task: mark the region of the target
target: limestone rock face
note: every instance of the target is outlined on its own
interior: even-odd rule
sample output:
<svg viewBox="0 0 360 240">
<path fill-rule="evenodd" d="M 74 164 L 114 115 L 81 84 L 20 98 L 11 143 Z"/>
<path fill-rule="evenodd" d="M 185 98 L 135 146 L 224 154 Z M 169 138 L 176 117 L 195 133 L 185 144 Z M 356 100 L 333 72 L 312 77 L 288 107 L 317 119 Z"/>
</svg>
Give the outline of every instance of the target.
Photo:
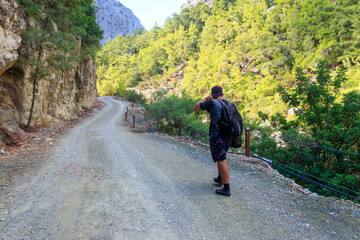
<svg viewBox="0 0 360 240">
<path fill-rule="evenodd" d="M 18 57 L 17 49 L 20 47 L 22 38 L 21 37 L 26 26 L 24 12 L 19 8 L 19 4 L 14 0 L 0 0 L 0 74 L 1 74 L 15 63 Z"/>
<path fill-rule="evenodd" d="M 15 0 L 0 0 L 0 99 L 0 145 L 2 145 L 2 137 L 6 136 L 7 138 L 13 134 L 23 133 L 19 127 L 20 123 L 26 124 L 31 105 L 33 90 L 33 70 L 34 66 L 26 65 L 15 61 L 21 57 L 38 56 L 35 47 L 22 41 L 22 35 L 26 26 L 26 21 L 19 5 Z M 94 103 L 97 93 L 96 84 L 96 69 L 95 64 L 90 55 L 88 58 L 79 63 L 74 62 L 70 71 L 54 71 L 47 79 L 38 79 L 33 115 L 32 120 L 32 124 L 44 125 L 74 119 L 83 111 L 92 107 Z M 47 65 L 47 58 L 48 54 L 44 52 L 44 64 Z M 81 44 L 81 39 L 76 37 L 79 45 Z"/>
<path fill-rule="evenodd" d="M 55 71 L 50 76 L 45 79 L 41 79 L 38 83 L 35 100 L 34 110 L 32 117 L 32 122 L 38 124 L 46 125 L 50 123 L 54 123 L 65 120 L 70 120 L 75 118 L 84 110 L 91 108 L 95 100 L 96 94 L 96 69 L 94 61 L 90 57 L 87 59 L 80 63 L 73 63 L 73 68 L 69 71 Z M 32 68 L 25 66 L 18 66 L 17 71 L 23 71 L 23 76 L 19 80 L 22 86 L 21 93 L 22 110 L 19 114 L 19 122 L 25 124 L 26 124 L 30 111 L 33 87 Z M 31 48 L 28 52 L 32 52 L 36 54 Z"/>
<path fill-rule="evenodd" d="M 132 33 L 136 30 L 140 28 L 140 29 L 144 29 L 139 20 L 133 13 L 133 12 L 122 4 L 117 0 L 97 0 L 95 5 L 98 9 L 96 14 L 97 22 L 99 23 L 100 27 L 104 32 L 104 39 L 100 42 L 103 47 L 108 39 L 112 40 L 118 35 L 125 36 Z"/>
<path fill-rule="evenodd" d="M 14 65 L 18 57 L 18 53 L 17 51 L 21 44 L 21 37 L 26 27 L 25 16 L 17 1 L 13 0 L 0 0 L 0 78 L 4 72 Z M 0 130 L 4 129 L 0 134 L 5 131 L 17 132 L 20 130 L 17 124 L 18 120 L 17 109 L 12 99 L 16 94 L 20 94 L 16 86 L 15 88 L 12 82 L 3 82 L 0 80 Z"/>
</svg>

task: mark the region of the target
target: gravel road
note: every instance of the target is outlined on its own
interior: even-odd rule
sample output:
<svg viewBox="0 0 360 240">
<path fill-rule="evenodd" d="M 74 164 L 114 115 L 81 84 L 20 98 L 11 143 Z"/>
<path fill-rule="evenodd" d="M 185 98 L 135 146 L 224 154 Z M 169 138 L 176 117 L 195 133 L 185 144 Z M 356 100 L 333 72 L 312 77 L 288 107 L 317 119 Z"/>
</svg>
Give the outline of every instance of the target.
<svg viewBox="0 0 360 240">
<path fill-rule="evenodd" d="M 217 186 L 212 183 L 212 178 L 218 173 L 208 151 L 172 138 L 155 134 L 137 133 L 131 130 L 123 120 L 124 112 L 129 103 L 102 96 L 103 108 L 68 131 L 50 148 L 36 154 L 45 158 L 41 167 L 28 172 L 0 192 L 0 239 L 182 239 L 360 239 L 360 210 L 358 205 L 332 198 L 309 196 L 292 191 L 288 183 L 234 159 L 228 158 L 231 178 L 232 197 L 223 197 L 214 193 Z M 26 161 L 36 156 L 32 155 L 21 156 Z"/>
</svg>

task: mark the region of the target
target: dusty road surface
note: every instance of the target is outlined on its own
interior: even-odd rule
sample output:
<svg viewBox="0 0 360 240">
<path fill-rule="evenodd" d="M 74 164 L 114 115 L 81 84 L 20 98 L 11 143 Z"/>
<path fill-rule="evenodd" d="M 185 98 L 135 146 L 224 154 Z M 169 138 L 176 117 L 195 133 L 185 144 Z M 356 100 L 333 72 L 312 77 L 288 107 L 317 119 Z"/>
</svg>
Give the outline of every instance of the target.
<svg viewBox="0 0 360 240">
<path fill-rule="evenodd" d="M 45 158 L 41 167 L 28 172 L 6 188 L 1 190 L 0 215 L 0 239 L 181 239 L 360 239 L 360 210 L 356 205 L 331 198 L 308 196 L 292 191 L 287 183 L 233 159 L 229 159 L 231 177 L 232 197 L 219 196 L 214 193 L 217 186 L 212 183 L 212 179 L 216 174 L 215 164 L 211 160 L 209 152 L 195 146 L 180 142 L 174 139 L 154 134 L 134 133 L 123 120 L 124 112 L 128 103 L 108 97 L 103 97 L 104 108 L 63 135 L 54 146 L 42 152 L 35 153 Z M 25 160 L 36 156 L 33 154 L 28 156 L 20 155 Z"/>
</svg>

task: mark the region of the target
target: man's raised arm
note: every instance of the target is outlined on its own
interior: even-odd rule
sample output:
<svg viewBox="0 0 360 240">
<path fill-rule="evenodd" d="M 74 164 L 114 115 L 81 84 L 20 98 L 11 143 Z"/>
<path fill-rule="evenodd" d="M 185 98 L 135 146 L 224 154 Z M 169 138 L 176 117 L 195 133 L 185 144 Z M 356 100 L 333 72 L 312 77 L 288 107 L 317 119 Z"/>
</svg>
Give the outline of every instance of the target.
<svg viewBox="0 0 360 240">
<path fill-rule="evenodd" d="M 212 95 L 210 95 L 204 98 L 194 105 L 194 107 L 193 107 L 195 111 L 201 111 L 200 104 L 201 103 L 203 103 L 209 100 L 213 99 Z"/>
</svg>

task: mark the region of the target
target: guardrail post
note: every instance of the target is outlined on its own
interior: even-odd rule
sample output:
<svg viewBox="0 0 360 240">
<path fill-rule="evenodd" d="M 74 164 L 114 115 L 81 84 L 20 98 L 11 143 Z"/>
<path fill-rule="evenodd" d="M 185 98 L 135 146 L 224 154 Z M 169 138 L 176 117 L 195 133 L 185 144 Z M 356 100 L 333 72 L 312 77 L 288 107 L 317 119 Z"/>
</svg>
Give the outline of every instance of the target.
<svg viewBox="0 0 360 240">
<path fill-rule="evenodd" d="M 250 127 L 246 127 L 245 130 L 245 156 L 250 157 Z"/>
<path fill-rule="evenodd" d="M 183 121 L 179 120 L 179 136 L 182 136 L 182 122 Z"/>
<path fill-rule="evenodd" d="M 135 115 L 133 115 L 133 128 L 135 128 Z"/>
</svg>

